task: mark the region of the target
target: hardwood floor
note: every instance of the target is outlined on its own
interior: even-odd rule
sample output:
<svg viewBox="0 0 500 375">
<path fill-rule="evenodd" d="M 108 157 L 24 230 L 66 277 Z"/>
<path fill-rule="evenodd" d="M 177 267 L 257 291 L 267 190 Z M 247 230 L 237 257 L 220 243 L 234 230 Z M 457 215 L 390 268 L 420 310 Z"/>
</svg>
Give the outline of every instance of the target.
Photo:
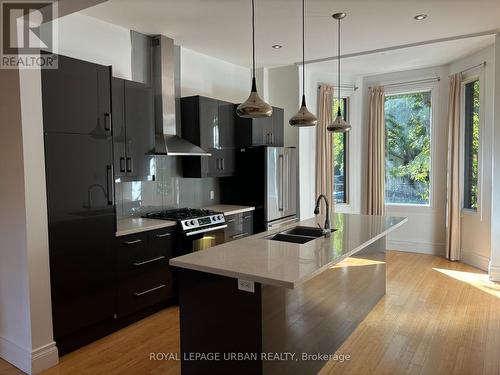
<svg viewBox="0 0 500 375">
<path fill-rule="evenodd" d="M 472 374 L 500 374 L 500 285 L 488 282 L 484 273 L 461 263 L 451 263 L 442 258 L 428 255 L 390 251 L 387 255 L 387 293 L 336 353 L 350 355 L 350 360 L 342 362 L 331 361 L 321 370 L 320 375 L 348 374 Z M 179 352 L 178 310 L 174 306 L 61 358 L 59 365 L 44 372 L 43 375 L 118 374 L 172 375 L 180 373 L 179 361 L 149 361 L 150 352 Z M 0 375 L 17 375 L 21 372 L 0 360 Z"/>
</svg>

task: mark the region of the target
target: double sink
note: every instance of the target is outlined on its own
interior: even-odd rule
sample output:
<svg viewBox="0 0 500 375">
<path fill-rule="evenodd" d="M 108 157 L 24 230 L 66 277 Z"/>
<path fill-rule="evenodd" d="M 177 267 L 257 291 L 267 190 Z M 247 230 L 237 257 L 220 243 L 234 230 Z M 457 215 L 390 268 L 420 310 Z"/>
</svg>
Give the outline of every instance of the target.
<svg viewBox="0 0 500 375">
<path fill-rule="evenodd" d="M 293 243 L 304 244 L 317 238 L 322 237 L 330 233 L 325 233 L 323 229 L 318 227 L 297 226 L 292 228 L 267 237 L 270 240 Z M 331 232 L 335 231 L 333 229 Z"/>
</svg>

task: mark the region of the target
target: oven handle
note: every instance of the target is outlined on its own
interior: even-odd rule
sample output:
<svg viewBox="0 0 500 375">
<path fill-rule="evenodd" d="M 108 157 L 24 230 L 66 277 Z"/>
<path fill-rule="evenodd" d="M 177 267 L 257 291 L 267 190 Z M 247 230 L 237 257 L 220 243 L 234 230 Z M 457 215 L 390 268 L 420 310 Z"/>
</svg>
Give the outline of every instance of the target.
<svg viewBox="0 0 500 375">
<path fill-rule="evenodd" d="M 197 234 L 202 233 L 213 231 L 220 229 L 228 228 L 226 224 L 218 226 L 202 229 L 189 232 L 185 233 L 186 236 L 189 236 Z"/>
</svg>

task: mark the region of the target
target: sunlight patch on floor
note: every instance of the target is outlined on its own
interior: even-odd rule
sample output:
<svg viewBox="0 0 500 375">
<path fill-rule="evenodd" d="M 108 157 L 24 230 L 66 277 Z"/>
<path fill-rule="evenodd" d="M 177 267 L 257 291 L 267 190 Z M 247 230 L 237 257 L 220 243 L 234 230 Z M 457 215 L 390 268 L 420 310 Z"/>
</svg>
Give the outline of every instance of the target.
<svg viewBox="0 0 500 375">
<path fill-rule="evenodd" d="M 373 260 L 369 259 L 359 258 L 350 257 L 345 259 L 337 264 L 331 267 L 332 268 L 348 267 L 355 266 L 364 266 L 381 264 L 385 264 L 385 262 L 381 261 Z"/>
<path fill-rule="evenodd" d="M 455 279 L 464 282 L 481 290 L 498 298 L 500 298 L 500 283 L 496 283 L 490 280 L 488 274 L 468 272 L 436 268 L 432 269 Z"/>
</svg>

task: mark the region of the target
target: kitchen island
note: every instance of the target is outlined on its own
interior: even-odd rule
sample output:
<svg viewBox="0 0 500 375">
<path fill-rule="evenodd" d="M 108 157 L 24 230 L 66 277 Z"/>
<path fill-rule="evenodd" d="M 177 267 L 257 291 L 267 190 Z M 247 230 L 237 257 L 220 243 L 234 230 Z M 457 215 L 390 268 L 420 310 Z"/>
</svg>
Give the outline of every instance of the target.
<svg viewBox="0 0 500 375">
<path fill-rule="evenodd" d="M 288 232 L 296 226 L 316 228 L 323 224 L 324 218 L 320 216 L 284 227 L 172 259 L 169 263 L 177 269 L 179 291 L 182 375 L 211 373 L 224 374 L 316 374 L 385 293 L 385 236 L 408 220 L 404 218 L 343 214 L 335 214 L 332 223 L 333 231 L 329 237 L 319 237 L 304 243 L 277 241 L 272 239 L 277 233 Z"/>
</svg>

